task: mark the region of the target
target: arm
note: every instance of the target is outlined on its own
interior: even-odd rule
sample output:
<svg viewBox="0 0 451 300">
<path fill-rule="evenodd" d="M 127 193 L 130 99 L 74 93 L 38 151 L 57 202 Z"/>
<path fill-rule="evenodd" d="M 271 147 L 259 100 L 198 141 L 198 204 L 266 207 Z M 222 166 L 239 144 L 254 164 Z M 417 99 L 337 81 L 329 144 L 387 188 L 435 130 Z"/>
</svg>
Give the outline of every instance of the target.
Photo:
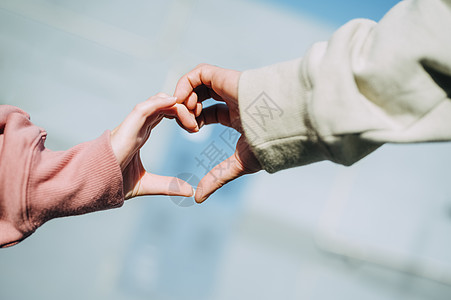
<svg viewBox="0 0 451 300">
<path fill-rule="evenodd" d="M 17 108 L 5 105 L 0 106 L 0 247 L 12 246 L 27 237 L 48 220 L 59 217 L 77 215 L 121 206 L 125 199 L 143 195 L 171 195 L 192 196 L 192 189 L 190 185 L 180 180 L 177 185 L 170 185 L 177 178 L 160 176 L 146 172 L 140 160 L 139 150 L 147 140 L 152 130 L 161 120 L 163 116 L 177 117 L 185 127 L 194 129 L 196 124 L 183 105 L 177 105 L 175 98 L 160 94 L 138 105 L 113 132 L 107 131 L 98 139 L 78 145 L 66 151 L 54 152 L 44 147 L 46 132 L 30 122 L 28 114 Z"/>
<path fill-rule="evenodd" d="M 45 148 L 44 144 L 46 136 L 45 131 L 31 123 L 27 114 L 19 109 L 11 106 L 1 106 L 0 113 L 1 132 L 0 140 L 0 247 L 14 245 L 34 232 L 38 227 L 51 218 L 84 213 L 97 210 L 121 206 L 123 201 L 122 174 L 110 145 L 110 133 L 106 132 L 96 140 L 78 145 L 68 151 L 60 152 L 53 152 Z"/>
<path fill-rule="evenodd" d="M 451 26 L 451 1 L 431 0 L 409 0 L 398 3 L 378 24 L 368 20 L 354 20 L 340 28 L 328 42 L 315 44 L 303 58 L 297 60 L 243 73 L 239 85 L 239 98 L 241 117 L 246 135 L 252 143 L 252 148 L 264 168 L 270 172 L 326 159 L 342 164 L 349 165 L 359 160 L 385 142 L 414 142 L 451 140 L 451 103 L 449 98 L 451 87 L 451 41 L 448 31 Z M 259 118 L 256 108 L 266 109 L 259 97 L 263 92 L 270 108 L 275 109 L 273 115 Z"/>
<path fill-rule="evenodd" d="M 200 181 L 201 192 L 196 192 L 196 201 L 203 201 L 223 184 L 245 174 L 256 172 L 260 167 L 272 173 L 284 169 L 324 160 L 329 160 L 346 165 L 351 165 L 386 142 L 411 142 L 451 140 L 451 78 L 451 42 L 448 31 L 451 26 L 451 0 L 407 0 L 399 3 L 378 24 L 368 20 L 354 20 L 340 28 L 329 41 L 315 44 L 302 59 L 296 60 L 242 73 L 206 65 L 201 65 L 181 78 L 174 94 L 192 110 L 196 110 L 196 102 L 212 97 L 217 100 L 226 102 L 228 109 L 206 108 L 200 115 L 201 123 L 227 123 L 222 121 L 228 117 L 240 120 L 239 126 L 232 126 L 245 136 L 238 144 L 242 150 L 247 144 L 258 163 L 245 151 L 247 159 L 237 150 L 234 155 L 236 162 L 232 164 L 223 162 L 221 166 L 233 166 L 221 174 L 214 169 Z M 211 179 L 219 176 L 223 182 L 216 183 Z"/>
</svg>

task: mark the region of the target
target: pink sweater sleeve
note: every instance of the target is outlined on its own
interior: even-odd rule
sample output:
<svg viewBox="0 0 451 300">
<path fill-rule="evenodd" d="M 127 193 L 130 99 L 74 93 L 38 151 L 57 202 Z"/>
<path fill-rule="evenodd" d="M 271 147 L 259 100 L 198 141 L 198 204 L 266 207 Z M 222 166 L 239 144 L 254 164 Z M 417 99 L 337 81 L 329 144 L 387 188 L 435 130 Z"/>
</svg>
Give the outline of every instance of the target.
<svg viewBox="0 0 451 300">
<path fill-rule="evenodd" d="M 66 151 L 55 152 L 44 148 L 46 132 L 30 122 L 29 115 L 14 106 L 0 105 L 0 247 L 12 246 L 32 234 L 40 225 L 53 218 L 82 214 L 121 206 L 124 200 L 122 174 L 111 147 L 109 130 L 95 140 L 80 144 Z"/>
</svg>

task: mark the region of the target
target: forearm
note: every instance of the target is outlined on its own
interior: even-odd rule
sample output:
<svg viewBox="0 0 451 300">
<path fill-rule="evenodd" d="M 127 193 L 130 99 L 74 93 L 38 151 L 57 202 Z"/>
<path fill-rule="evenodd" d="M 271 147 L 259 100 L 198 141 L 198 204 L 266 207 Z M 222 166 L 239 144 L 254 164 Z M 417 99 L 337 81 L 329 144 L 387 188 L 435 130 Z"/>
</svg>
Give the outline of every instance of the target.
<svg viewBox="0 0 451 300">
<path fill-rule="evenodd" d="M 0 247 L 9 246 L 21 241 L 32 233 L 45 222 L 53 218 L 80 214 L 120 206 L 123 202 L 122 174 L 110 145 L 110 135 L 108 131 L 96 140 L 78 145 L 66 151 L 54 152 L 45 148 L 44 144 L 46 133 L 41 129 L 31 123 L 28 116 L 22 110 L 9 106 L 1 106 L 0 111 L 0 122 L 1 126 L 0 145 Z"/>
<path fill-rule="evenodd" d="M 451 64 L 447 53 L 451 52 L 451 43 L 444 28 L 451 28 L 450 5 L 438 0 L 428 1 L 404 1 L 397 6 L 378 24 L 368 20 L 355 20 L 345 25 L 337 31 L 329 42 L 315 44 L 302 59 L 256 70 L 247 71 L 242 74 L 239 87 L 239 105 L 245 133 L 264 168 L 270 172 L 326 159 L 348 165 L 358 160 L 385 142 L 407 142 L 449 140 L 451 136 L 450 122 L 451 110 L 448 97 L 449 81 L 435 79 L 432 72 L 440 73 L 439 79 L 451 75 L 442 73 L 451 70 Z M 251 113 L 258 102 L 258 98 L 263 92 L 274 103 L 273 108 L 280 113 L 266 118 L 264 123 Z"/>
<path fill-rule="evenodd" d="M 30 167 L 30 173 L 27 185 L 27 208 L 30 222 L 34 228 L 53 218 L 82 214 L 122 206 L 124 198 L 123 193 L 122 173 L 110 145 L 110 132 L 106 131 L 103 135 L 92 141 L 80 144 L 66 151 L 56 152 L 46 149 L 38 150 L 34 153 Z"/>
</svg>

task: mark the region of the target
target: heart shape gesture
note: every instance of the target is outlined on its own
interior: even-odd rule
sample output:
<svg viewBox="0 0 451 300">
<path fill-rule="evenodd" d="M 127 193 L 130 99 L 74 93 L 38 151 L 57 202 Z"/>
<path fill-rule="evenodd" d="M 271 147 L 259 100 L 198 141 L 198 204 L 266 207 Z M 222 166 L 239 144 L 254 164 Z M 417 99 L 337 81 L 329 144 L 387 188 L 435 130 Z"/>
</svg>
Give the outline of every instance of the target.
<svg viewBox="0 0 451 300">
<path fill-rule="evenodd" d="M 217 190 L 227 183 L 244 175 L 254 173 L 262 169 L 243 133 L 238 104 L 238 84 L 241 73 L 236 71 L 203 64 L 197 67 L 185 75 L 179 80 L 173 97 L 160 93 L 137 105 L 121 124 L 111 132 L 111 145 L 122 170 L 125 199 L 146 195 L 162 195 L 191 197 L 193 193 L 192 187 L 186 182 L 175 177 L 160 176 L 147 172 L 141 162 L 139 151 L 149 138 L 151 131 L 164 117 L 175 118 L 180 126 L 189 132 L 196 132 L 205 125 L 218 123 L 236 130 L 241 134 L 234 153 L 209 171 L 198 184 L 195 195 L 195 201 L 201 203 Z M 211 98 L 220 102 L 206 108 L 202 108 L 202 102 Z"/>
</svg>

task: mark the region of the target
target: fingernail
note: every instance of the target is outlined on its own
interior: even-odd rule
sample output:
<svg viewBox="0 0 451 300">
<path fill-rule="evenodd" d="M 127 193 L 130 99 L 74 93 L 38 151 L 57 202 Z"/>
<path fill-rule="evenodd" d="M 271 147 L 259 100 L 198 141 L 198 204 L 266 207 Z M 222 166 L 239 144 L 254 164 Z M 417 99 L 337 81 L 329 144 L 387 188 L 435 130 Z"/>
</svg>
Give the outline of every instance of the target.
<svg viewBox="0 0 451 300">
<path fill-rule="evenodd" d="M 192 120 L 190 121 L 192 130 L 195 132 L 199 131 L 199 127 L 197 122 L 195 118 L 189 118 Z"/>
<path fill-rule="evenodd" d="M 200 200 L 198 201 L 196 200 L 195 202 L 199 204 L 203 202 L 204 200 L 202 199 L 203 193 L 202 188 L 200 188 L 198 187 L 196 191 L 196 195 L 198 193 L 200 196 Z"/>
</svg>

